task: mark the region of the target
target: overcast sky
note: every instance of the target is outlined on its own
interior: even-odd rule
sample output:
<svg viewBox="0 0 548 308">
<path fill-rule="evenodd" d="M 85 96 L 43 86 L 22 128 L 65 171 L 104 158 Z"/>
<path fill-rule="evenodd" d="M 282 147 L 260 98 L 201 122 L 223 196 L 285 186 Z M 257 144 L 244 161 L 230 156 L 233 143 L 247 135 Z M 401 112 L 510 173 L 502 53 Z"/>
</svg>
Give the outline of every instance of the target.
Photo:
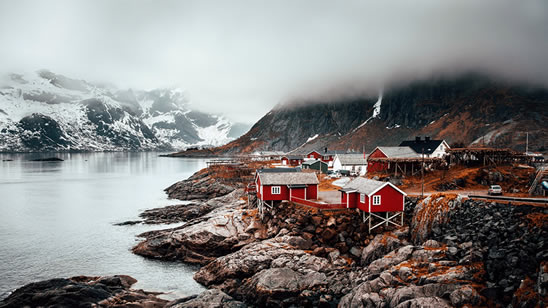
<svg viewBox="0 0 548 308">
<path fill-rule="evenodd" d="M 347 88 L 373 90 L 396 78 L 417 78 L 441 71 L 482 70 L 506 77 L 548 85 L 548 0 L 468 0 L 298 1 L 231 1 L 91 0 L 87 1 L 19 0 L 0 0 L 0 70 L 16 72 L 33 71 L 44 68 L 75 78 L 112 83 L 123 88 L 181 87 L 187 92 L 191 102 L 202 110 L 223 113 L 235 120 L 253 123 L 276 104 L 297 97 L 312 97 Z"/>
</svg>

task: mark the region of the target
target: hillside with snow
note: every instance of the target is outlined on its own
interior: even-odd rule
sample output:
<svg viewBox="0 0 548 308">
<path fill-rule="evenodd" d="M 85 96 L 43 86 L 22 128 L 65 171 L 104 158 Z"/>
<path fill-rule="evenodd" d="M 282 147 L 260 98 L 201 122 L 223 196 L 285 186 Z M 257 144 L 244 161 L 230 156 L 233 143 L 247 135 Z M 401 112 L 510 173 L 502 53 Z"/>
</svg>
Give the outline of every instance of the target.
<svg viewBox="0 0 548 308">
<path fill-rule="evenodd" d="M 148 91 L 132 90 L 120 90 L 110 86 L 104 87 L 43 70 L 35 73 L 23 75 L 15 74 L 0 77 L 0 152 L 55 151 L 114 151 L 173 150 L 199 146 L 205 147 L 222 145 L 238 137 L 248 129 L 245 125 L 231 122 L 223 116 L 209 114 L 192 109 L 183 91 L 176 89 L 157 89 Z"/>
</svg>

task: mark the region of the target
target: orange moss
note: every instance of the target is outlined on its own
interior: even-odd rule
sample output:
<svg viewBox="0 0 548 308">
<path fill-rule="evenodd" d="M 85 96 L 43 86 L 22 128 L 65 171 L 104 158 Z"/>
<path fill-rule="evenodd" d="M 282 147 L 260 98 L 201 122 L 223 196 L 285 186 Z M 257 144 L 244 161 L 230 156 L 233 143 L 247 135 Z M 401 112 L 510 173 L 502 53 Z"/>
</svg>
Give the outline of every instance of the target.
<svg viewBox="0 0 548 308">
<path fill-rule="evenodd" d="M 542 228 L 548 225 L 548 214 L 543 213 L 539 212 L 534 212 L 536 213 L 531 213 L 527 215 L 526 216 L 532 226 L 535 226 L 539 228 Z"/>
<path fill-rule="evenodd" d="M 430 196 L 430 200 L 427 204 L 423 204 L 422 208 L 417 212 L 415 220 L 419 223 L 419 229 L 422 229 L 424 227 L 429 231 L 431 230 L 433 222 L 437 217 L 443 218 L 445 213 L 446 213 L 450 210 L 449 203 L 457 198 L 457 194 L 448 194 L 438 193 Z M 413 238 L 416 238 L 417 234 L 413 233 Z"/>
<path fill-rule="evenodd" d="M 527 276 L 523 281 L 520 286 L 515 292 L 514 294 L 515 300 L 519 303 L 521 303 L 529 301 L 539 301 L 540 299 L 540 295 L 536 292 L 535 287 L 535 282 Z M 544 301 L 547 302 L 547 299 L 545 295 Z"/>
</svg>

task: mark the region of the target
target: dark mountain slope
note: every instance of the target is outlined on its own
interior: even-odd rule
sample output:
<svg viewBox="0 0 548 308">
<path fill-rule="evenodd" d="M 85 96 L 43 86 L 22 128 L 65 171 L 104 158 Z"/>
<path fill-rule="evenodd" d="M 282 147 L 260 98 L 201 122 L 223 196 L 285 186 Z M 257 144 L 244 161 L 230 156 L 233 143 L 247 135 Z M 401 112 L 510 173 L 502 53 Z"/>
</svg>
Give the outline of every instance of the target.
<svg viewBox="0 0 548 308">
<path fill-rule="evenodd" d="M 525 150 L 525 134 L 529 131 L 529 150 L 543 150 L 548 139 L 548 91 L 544 89 L 498 81 L 476 74 L 468 74 L 450 78 L 440 78 L 414 82 L 403 86 L 395 87 L 385 91 L 380 107 L 375 105 L 377 98 L 369 98 L 333 101 L 322 104 L 312 102 L 298 105 L 286 104 L 278 106 L 257 122 L 247 134 L 224 146 L 217 148 L 214 152 L 220 154 L 227 154 L 247 152 L 258 150 L 277 150 L 288 151 L 296 149 L 305 150 L 327 146 L 333 149 L 354 149 L 360 151 L 364 148 L 369 151 L 378 145 L 397 145 L 404 139 L 411 139 L 418 135 L 427 135 L 445 139 L 450 143 L 458 142 L 466 145 L 474 143 L 483 143 L 490 146 L 509 147 L 519 150 Z M 306 142 L 316 135 L 320 137 Z"/>
</svg>

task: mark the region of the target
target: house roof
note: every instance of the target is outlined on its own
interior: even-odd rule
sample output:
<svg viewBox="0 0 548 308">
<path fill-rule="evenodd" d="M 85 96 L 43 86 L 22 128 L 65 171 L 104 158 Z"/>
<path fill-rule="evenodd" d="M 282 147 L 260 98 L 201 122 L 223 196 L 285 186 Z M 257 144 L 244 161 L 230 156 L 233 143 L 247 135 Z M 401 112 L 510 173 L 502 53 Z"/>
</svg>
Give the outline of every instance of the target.
<svg viewBox="0 0 548 308">
<path fill-rule="evenodd" d="M 408 140 L 401 142 L 400 146 L 404 146 L 412 148 L 415 152 L 421 154 L 423 149 L 424 149 L 424 154 L 428 155 L 433 153 L 444 140 L 428 140 L 422 139 L 420 140 Z"/>
<path fill-rule="evenodd" d="M 314 173 L 296 172 L 284 172 L 280 173 L 260 173 L 259 176 L 262 185 L 296 185 L 317 184 L 319 183 L 318 179 Z"/>
<path fill-rule="evenodd" d="M 354 191 L 365 194 L 369 196 L 375 193 L 387 185 L 391 186 L 401 193 L 405 195 L 407 194 L 402 191 L 394 185 L 389 182 L 385 182 L 374 180 L 368 179 L 361 177 L 357 177 L 344 186 L 341 190 L 347 192 L 352 192 Z"/>
<path fill-rule="evenodd" d="M 323 151 L 325 152 L 320 152 L 321 154 L 326 155 L 331 155 L 344 154 L 348 153 L 347 151 L 339 150 L 328 150 L 327 152 Z"/>
<path fill-rule="evenodd" d="M 329 150 L 325 151 L 325 149 L 320 149 L 322 150 L 313 150 L 306 153 L 306 155 L 310 154 L 314 152 L 315 152 L 321 155 L 328 155 L 345 154 L 349 152 L 342 150 Z"/>
<path fill-rule="evenodd" d="M 307 160 L 303 162 L 302 165 L 312 165 L 317 163 L 326 164 L 326 165 L 328 164 L 320 160 Z"/>
<path fill-rule="evenodd" d="M 369 155 L 365 155 L 366 158 L 364 158 L 364 154 L 360 153 L 357 153 L 353 154 L 338 154 L 336 155 L 336 159 L 338 158 L 342 165 L 367 165 L 367 156 Z"/>
<path fill-rule="evenodd" d="M 301 155 L 286 155 L 281 158 L 286 158 L 292 160 L 302 160 L 303 158 L 303 156 Z"/>
<path fill-rule="evenodd" d="M 380 151 L 384 153 L 388 158 L 416 158 L 421 157 L 421 154 L 419 154 L 410 147 L 408 146 L 383 146 L 381 147 L 377 147 Z"/>
<path fill-rule="evenodd" d="M 296 172 L 300 172 L 303 170 L 299 167 L 295 167 L 297 168 L 272 168 L 256 169 L 257 173 L 283 173 Z"/>
</svg>

